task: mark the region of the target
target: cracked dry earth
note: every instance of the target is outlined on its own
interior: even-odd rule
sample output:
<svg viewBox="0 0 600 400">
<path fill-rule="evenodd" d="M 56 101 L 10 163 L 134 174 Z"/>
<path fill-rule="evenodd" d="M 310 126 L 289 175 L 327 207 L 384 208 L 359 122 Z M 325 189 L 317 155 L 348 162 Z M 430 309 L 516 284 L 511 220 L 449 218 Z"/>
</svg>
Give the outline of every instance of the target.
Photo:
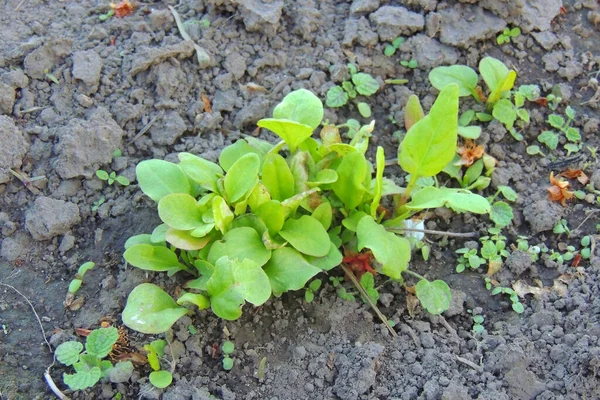
<svg viewBox="0 0 600 400">
<path fill-rule="evenodd" d="M 0 18 L 0 326 L 0 399 L 45 399 L 53 397 L 42 376 L 52 360 L 29 304 L 7 284 L 31 300 L 52 347 L 74 337 L 74 328 L 96 328 L 103 317 L 119 319 L 127 294 L 142 280 L 173 289 L 178 277 L 153 276 L 126 266 L 122 259 L 123 243 L 131 235 L 148 231 L 157 221 L 156 213 L 135 182 L 135 164 L 149 158 L 173 160 L 183 150 L 214 161 L 223 147 L 256 130 L 256 121 L 268 115 L 284 95 L 297 88 L 307 88 L 323 99 L 329 87 L 345 79 L 348 61 L 377 79 L 406 78 L 407 85 L 387 85 L 368 100 L 377 126 L 372 140 L 394 156 L 399 142 L 395 135 L 408 97 L 417 93 L 427 110 L 437 94 L 426 77 L 433 67 L 463 63 L 474 67 L 487 54 L 518 70 L 517 84 L 539 84 L 543 93 L 555 92 L 578 112 L 575 122 L 590 149 L 599 145 L 600 8 L 596 0 L 494 0 L 224 0 L 138 1 L 131 16 L 98 19 L 109 10 L 109 1 L 3 0 Z M 456 274 L 456 249 L 466 246 L 463 240 L 431 237 L 432 258 L 426 263 L 416 256 L 413 268 L 421 274 L 447 281 L 453 291 L 453 306 L 440 318 L 417 308 L 411 317 L 404 289 L 393 283 L 381 287 L 380 309 L 395 325 L 398 336 L 393 339 L 365 304 L 340 300 L 331 286 L 325 285 L 309 305 L 301 292 L 286 294 L 257 310 L 247 309 L 240 320 L 226 323 L 203 311 L 178 321 L 169 337 L 176 362 L 173 385 L 160 391 L 148 382 L 149 367 L 139 367 L 125 383 L 103 382 L 83 392 L 70 393 L 62 381 L 63 367 L 52 368 L 54 382 L 73 399 L 137 399 L 458 399 L 600 399 L 600 299 L 598 251 L 576 269 L 569 263 L 558 264 L 546 256 L 535 262 L 514 251 L 496 278 L 505 287 L 519 281 L 549 289 L 522 297 L 525 313 L 514 314 L 508 301 L 485 290 L 484 270 Z M 532 117 L 523 142 L 516 142 L 498 121 L 484 124 L 480 142 L 499 161 L 488 196 L 500 185 L 511 185 L 518 193 L 513 223 L 504 230 L 511 244 L 521 235 L 556 249 L 560 242 L 576 245 L 583 235 L 596 235 L 597 217 L 586 218 L 598 206 L 578 199 L 564 207 L 547 200 L 548 176 L 555 162 L 571 159 L 562 149 L 543 157 L 527 155 L 526 149 L 547 126 L 548 109 L 533 103 L 526 105 Z M 490 220 L 436 210 L 426 222 L 429 229 L 486 233 Z M 68 284 L 80 264 L 91 259 L 98 266 L 86 275 L 77 311 L 63 307 Z M 600 167 L 591 152 L 585 151 L 568 166 L 585 170 L 596 188 L 600 188 Z M 236 344 L 234 369 L 226 373 L 210 349 L 228 339 Z M 132 181 L 131 186 L 108 185 L 94 176 L 98 168 L 116 172 Z M 360 117 L 353 109 L 326 109 L 326 118 L 333 124 Z M 523 33 L 506 45 L 496 45 L 496 36 L 506 27 L 520 27 Z M 393 57 L 383 56 L 384 45 L 400 35 L 408 38 Z M 579 229 L 570 238 L 551 232 L 561 218 Z M 169 6 L 178 12 L 192 41 L 182 39 Z M 483 333 L 475 335 L 470 311 L 485 316 Z M 129 332 L 133 347 L 154 339 Z M 400 66 L 399 60 L 417 60 L 416 70 Z M 398 168 L 388 171 L 401 185 L 404 177 Z M 264 378 L 257 378 L 259 362 L 266 356 Z M 274 136 L 262 130 L 260 137 L 274 142 Z"/>
</svg>

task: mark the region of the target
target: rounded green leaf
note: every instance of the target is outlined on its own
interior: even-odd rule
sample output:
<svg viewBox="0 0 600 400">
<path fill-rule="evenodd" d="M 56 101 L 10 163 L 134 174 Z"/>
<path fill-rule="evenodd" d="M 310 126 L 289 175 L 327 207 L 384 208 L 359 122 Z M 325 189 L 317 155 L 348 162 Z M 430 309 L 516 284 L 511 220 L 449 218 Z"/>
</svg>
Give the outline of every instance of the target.
<svg viewBox="0 0 600 400">
<path fill-rule="evenodd" d="M 180 160 L 180 166 L 185 174 L 189 177 L 201 187 L 211 191 L 216 191 L 218 179 L 223 176 L 223 171 L 219 165 L 189 153 L 182 152 L 177 155 Z"/>
<path fill-rule="evenodd" d="M 429 74 L 429 79 L 432 85 L 437 89 L 441 91 L 443 88 L 453 83 L 458 85 L 460 97 L 468 96 L 474 93 L 478 82 L 478 76 L 475 70 L 465 65 L 456 65 L 452 66 L 444 66 L 433 68 Z"/>
<path fill-rule="evenodd" d="M 298 146 L 312 135 L 314 129 L 310 126 L 295 121 L 284 119 L 265 118 L 257 122 L 258 127 L 269 129 L 283 139 L 292 153 L 295 152 Z"/>
<path fill-rule="evenodd" d="M 295 193 L 295 184 L 293 175 L 285 159 L 280 154 L 270 154 L 265 157 L 262 169 L 262 182 L 267 189 L 272 199 L 282 201 L 293 196 Z"/>
<path fill-rule="evenodd" d="M 153 243 L 151 239 L 153 235 L 147 234 L 139 234 L 141 235 L 136 235 L 131 237 L 127 239 L 124 245 L 124 247 L 126 250 L 135 245 L 140 244 L 151 244 Z M 158 227 L 154 229 L 156 230 Z M 163 225 L 165 224 L 160 224 Z"/>
<path fill-rule="evenodd" d="M 333 212 L 332 208 L 331 203 L 326 201 L 322 203 L 314 209 L 313 214 L 312 212 L 312 217 L 319 221 L 323 226 L 325 230 L 328 230 L 331 225 L 333 217 Z"/>
<path fill-rule="evenodd" d="M 82 284 L 82 280 L 80 279 L 73 279 L 70 283 L 68 288 L 68 292 L 73 294 L 77 292 L 80 288 Z"/>
<path fill-rule="evenodd" d="M 341 107 L 347 104 L 349 97 L 342 87 L 336 85 L 336 86 L 331 87 L 328 91 L 326 95 L 326 104 L 328 107 L 335 108 Z"/>
<path fill-rule="evenodd" d="M 405 121 L 405 128 L 406 130 L 410 129 L 413 125 L 424 117 L 424 112 L 420 103 L 419 97 L 413 94 L 409 98 L 406 105 L 405 110 L 404 123 Z"/>
<path fill-rule="evenodd" d="M 234 365 L 234 361 L 233 359 L 229 357 L 225 357 L 222 362 L 223 368 L 223 369 L 228 371 L 232 369 Z"/>
<path fill-rule="evenodd" d="M 261 267 L 268 261 L 271 256 L 271 252 L 265 247 L 259 235 L 255 229 L 248 227 L 240 227 L 232 229 L 225 234 L 221 240 L 214 242 L 207 257 L 207 261 L 214 265 L 221 257 L 226 256 L 233 260 L 240 260 L 249 259 L 255 262 Z"/>
<path fill-rule="evenodd" d="M 492 57 L 484 57 L 479 64 L 479 70 L 490 91 L 494 91 L 498 87 L 499 87 L 506 78 L 509 73 L 509 70 L 503 62 Z"/>
<path fill-rule="evenodd" d="M 441 188 L 431 187 L 425 187 L 414 193 L 410 202 L 405 205 L 408 209 L 417 210 L 421 210 L 429 208 L 447 207 L 459 212 L 471 212 L 479 214 L 484 214 L 490 212 L 491 207 L 487 199 L 481 196 L 462 189 Z"/>
<path fill-rule="evenodd" d="M 112 349 L 112 347 L 116 342 L 119 336 L 118 328 L 113 327 L 106 328 L 101 328 L 93 330 L 87 338 L 85 346 L 86 350 L 89 355 L 93 355 L 100 358 L 106 357 Z"/>
<path fill-rule="evenodd" d="M 109 179 L 109 175 L 107 171 L 101 170 L 97 170 L 96 172 L 96 176 L 100 179 L 105 181 Z"/>
<path fill-rule="evenodd" d="M 444 281 L 438 280 L 432 282 L 422 279 L 416 284 L 416 294 L 423 307 L 432 314 L 438 315 L 445 311 L 449 308 L 451 300 L 451 292 L 449 287 Z"/>
<path fill-rule="evenodd" d="M 324 169 L 316 173 L 312 180 L 306 183 L 308 187 L 315 187 L 329 184 L 333 183 L 338 180 L 338 175 L 336 171 L 331 169 Z M 336 146 L 338 145 L 333 145 Z"/>
<path fill-rule="evenodd" d="M 258 181 L 258 174 L 260 166 L 260 158 L 255 154 L 251 153 L 243 156 L 234 163 L 229 170 L 224 180 L 224 185 L 227 195 L 229 204 L 234 203 L 246 197 L 254 187 Z"/>
<path fill-rule="evenodd" d="M 200 294 L 192 293 L 185 293 L 177 299 L 177 304 L 182 305 L 187 302 L 196 305 L 200 310 L 208 308 L 210 306 L 210 302 L 208 298 Z"/>
<path fill-rule="evenodd" d="M 362 102 L 359 102 L 357 105 L 358 110 L 362 117 L 366 118 L 370 118 L 372 114 L 370 106 L 366 103 Z"/>
<path fill-rule="evenodd" d="M 150 383 L 154 386 L 160 389 L 165 388 L 171 384 L 173 379 L 171 372 L 163 370 L 158 371 L 154 371 L 150 373 L 149 378 Z"/>
<path fill-rule="evenodd" d="M 501 201 L 497 201 L 492 205 L 490 213 L 490 217 L 495 224 L 499 227 L 504 227 L 508 225 L 512 222 L 513 216 L 513 211 L 511 207 L 506 203 Z"/>
<path fill-rule="evenodd" d="M 170 295 L 154 284 L 144 283 L 133 289 L 129 296 L 124 310 L 122 314 L 123 323 L 128 327 L 139 332 L 147 334 L 156 334 L 165 332 L 180 318 L 187 313 L 187 309 L 177 305 Z"/>
<path fill-rule="evenodd" d="M 264 268 L 264 270 L 268 277 L 274 294 L 280 294 L 290 290 L 298 290 L 304 287 L 309 280 L 322 270 L 312 265 L 297 251 L 289 247 L 284 247 L 274 250 L 271 258 Z"/>
<path fill-rule="evenodd" d="M 459 89 L 456 84 L 451 84 L 444 87 L 439 94 L 428 115 L 413 125 L 408 131 L 400 146 L 399 163 L 404 170 L 414 176 L 423 177 L 433 176 L 440 172 L 453 159 L 456 149 L 458 122 L 458 97 Z"/>
<path fill-rule="evenodd" d="M 365 191 L 363 184 L 366 177 L 369 173 L 368 167 L 364 155 L 358 152 L 352 152 L 345 155 L 336 170 L 339 178 L 332 184 L 332 188 L 337 197 L 343 202 L 347 209 L 354 209 L 362 202 Z"/>
<path fill-rule="evenodd" d="M 357 92 L 362 95 L 366 96 L 370 96 L 374 94 L 378 91 L 380 87 L 378 81 L 368 74 L 364 73 L 357 73 L 352 76 L 352 81 L 355 86 Z"/>
<path fill-rule="evenodd" d="M 233 352 L 235 348 L 234 344 L 230 341 L 225 341 L 222 346 L 222 350 L 224 354 L 230 354 Z"/>
<path fill-rule="evenodd" d="M 369 248 L 372 252 L 376 259 L 382 266 L 383 273 L 393 279 L 401 279 L 401 274 L 407 267 L 411 257 L 410 244 L 407 239 L 398 236 L 391 232 L 386 231 L 384 227 L 376 222 L 372 217 L 367 215 L 360 219 L 357 228 L 358 250 L 361 251 L 365 248 Z"/>
<path fill-rule="evenodd" d="M 163 222 L 172 228 L 180 230 L 192 230 L 203 225 L 202 215 L 204 211 L 195 198 L 188 194 L 182 193 L 175 193 L 164 196 L 158 203 L 158 210 L 159 216 Z"/>
<path fill-rule="evenodd" d="M 118 362 L 111 368 L 106 372 L 106 376 L 111 383 L 123 383 L 128 381 L 131 377 L 133 373 L 134 369 L 133 365 L 131 361 L 127 361 L 125 362 Z"/>
<path fill-rule="evenodd" d="M 224 148 L 219 156 L 219 163 L 222 168 L 227 171 L 243 156 L 250 153 L 258 155 L 261 160 L 264 155 L 262 152 L 248 144 L 244 139 L 240 139 L 234 143 Z"/>
<path fill-rule="evenodd" d="M 494 118 L 501 122 L 509 129 L 513 127 L 515 122 L 517 118 L 517 111 L 515 107 L 510 100 L 506 99 L 499 99 L 494 105 L 492 114 Z"/>
<path fill-rule="evenodd" d="M 100 368 L 96 366 L 89 369 L 79 371 L 74 374 L 69 374 L 63 373 L 63 381 L 71 390 L 76 391 L 86 389 L 92 387 L 99 381 L 102 376 L 102 372 Z"/>
<path fill-rule="evenodd" d="M 171 250 L 165 247 L 146 244 L 137 244 L 127 249 L 124 254 L 125 260 L 132 265 L 141 269 L 153 271 L 162 272 L 177 269 L 184 269 L 182 265 L 179 263 L 177 255 Z"/>
<path fill-rule="evenodd" d="M 169 229 L 166 234 L 166 241 L 172 245 L 179 249 L 188 251 L 199 250 L 205 247 L 210 241 L 210 237 L 200 237 L 200 238 L 193 236 L 190 231 L 184 231 L 172 229 Z"/>
<path fill-rule="evenodd" d="M 311 256 L 320 257 L 324 257 L 329 253 L 330 245 L 330 240 L 328 235 L 322 224 L 316 219 L 308 215 L 304 215 L 298 219 L 290 219 L 285 222 L 283 229 L 279 232 L 280 236 L 290 243 L 290 245 L 300 252 Z"/>
<path fill-rule="evenodd" d="M 271 200 L 264 203 L 256 209 L 255 214 L 260 217 L 267 227 L 269 232 L 272 236 L 276 235 L 281 229 L 283 227 L 285 219 L 285 211 L 283 207 L 279 201 Z"/>
<path fill-rule="evenodd" d="M 324 257 L 319 257 L 305 256 L 305 259 L 311 264 L 324 271 L 328 271 L 337 266 L 340 265 L 343 259 L 343 255 L 342 254 L 334 243 L 331 243 L 329 253 Z"/>
<path fill-rule="evenodd" d="M 79 356 L 83 349 L 83 344 L 79 342 L 75 341 L 69 341 L 63 343 L 56 348 L 55 353 L 56 359 L 63 364 L 67 366 L 73 365 L 79 361 Z"/>
<path fill-rule="evenodd" d="M 129 186 L 131 182 L 130 182 L 128 178 L 119 175 L 119 176 L 116 177 L 117 182 L 123 186 Z"/>
<path fill-rule="evenodd" d="M 78 272 L 78 274 L 82 279 L 85 274 L 88 271 L 94 268 L 95 264 L 94 262 L 86 262 L 79 267 Z"/>
<path fill-rule="evenodd" d="M 157 202 L 165 196 L 172 193 L 191 193 L 191 187 L 188 179 L 179 165 L 169 162 L 161 160 L 146 160 L 139 163 L 136 168 L 136 175 L 141 190 L 153 200 Z"/>
<path fill-rule="evenodd" d="M 557 147 L 559 142 L 559 136 L 555 133 L 551 131 L 544 131 L 537 137 L 538 141 L 546 145 L 549 149 L 554 150 L 556 150 Z"/>
<path fill-rule="evenodd" d="M 458 130 L 458 134 L 462 137 L 466 139 L 475 140 L 479 138 L 481 134 L 482 130 L 480 126 L 468 126 L 460 127 L 459 125 Z"/>
<path fill-rule="evenodd" d="M 519 302 L 516 302 L 512 304 L 512 308 L 516 313 L 520 314 L 524 312 L 524 306 L 523 304 Z"/>
<path fill-rule="evenodd" d="M 276 106 L 273 112 L 273 118 L 290 120 L 308 126 L 313 130 L 319 126 L 322 120 L 324 112 L 321 100 L 311 92 L 305 89 L 298 89 L 285 96 L 281 102 Z"/>
</svg>

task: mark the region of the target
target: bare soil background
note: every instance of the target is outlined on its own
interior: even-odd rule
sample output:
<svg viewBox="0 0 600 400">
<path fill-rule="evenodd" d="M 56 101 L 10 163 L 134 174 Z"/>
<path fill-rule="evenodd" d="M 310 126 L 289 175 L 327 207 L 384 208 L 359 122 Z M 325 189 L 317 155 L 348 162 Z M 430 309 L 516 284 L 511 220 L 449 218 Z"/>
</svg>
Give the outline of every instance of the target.
<svg viewBox="0 0 600 400">
<path fill-rule="evenodd" d="M 597 1 L 522 0 L 402 1 L 271 0 L 139 1 L 132 16 L 98 20 L 110 8 L 107 1 L 3 0 L 0 15 L 0 282 L 20 290 L 35 306 L 52 346 L 74 338 L 73 327 L 96 328 L 103 317 L 113 317 L 118 325 L 126 297 L 135 285 L 149 280 L 173 291 L 182 280 L 151 275 L 125 265 L 121 256 L 126 238 L 153 229 L 157 213 L 135 183 L 135 164 L 150 157 L 171 160 L 182 150 L 216 161 L 221 148 L 256 130 L 255 122 L 268 115 L 284 95 L 297 88 L 308 88 L 324 100 L 328 88 L 344 79 L 348 61 L 380 80 L 406 77 L 408 85 L 386 85 L 369 100 L 376 122 L 373 142 L 384 145 L 388 159 L 397 153 L 398 140 L 393 136 L 409 95 L 416 92 L 428 110 L 437 93 L 426 78 L 432 67 L 459 63 L 474 66 L 488 54 L 518 70 L 517 84 L 539 84 L 545 93 L 558 89 L 566 103 L 575 108 L 586 147 L 600 146 L 597 77 L 600 72 L 600 9 Z M 181 399 L 549 399 L 600 399 L 600 299 L 598 251 L 576 271 L 568 262 L 561 266 L 546 258 L 533 263 L 514 252 L 496 278 L 506 287 L 519 280 L 551 287 L 558 276 L 569 276 L 565 291 L 523 298 L 526 309 L 520 316 L 512 311 L 506 298 L 492 297 L 483 282 L 484 271 L 455 274 L 456 251 L 465 241 L 430 237 L 433 258 L 426 263 L 416 256 L 414 270 L 429 277 L 446 280 L 453 290 L 454 303 L 443 319 L 418 310 L 413 319 L 408 314 L 405 291 L 397 285 L 383 285 L 380 309 L 396 323 L 398 337 L 393 339 L 364 303 L 341 301 L 329 284 L 320 290 L 314 302 L 306 303 L 302 292 L 287 294 L 258 309 L 247 308 L 241 320 L 227 323 L 204 311 L 182 319 L 173 327 L 172 347 L 177 363 L 173 384 L 161 392 L 148 383 L 148 367 L 140 367 L 126 384 L 101 383 L 87 392 L 68 394 L 76 399 L 114 398 Z M 511 185 L 519 194 L 513 222 L 505 231 L 512 244 L 520 234 L 556 250 L 559 241 L 576 245 L 584 234 L 596 234 L 597 218 L 589 218 L 570 239 L 551 232 L 561 217 L 577 228 L 596 205 L 576 200 L 564 207 L 546 200 L 552 163 L 569 158 L 560 150 L 547 157 L 529 156 L 525 150 L 545 128 L 548 109 L 529 103 L 532 120 L 519 143 L 497 121 L 484 125 L 480 141 L 499 162 L 487 194 L 499 185 Z M 42 377 L 52 360 L 29 304 L 8 286 L 0 288 L 0 399 L 44 399 L 52 396 Z M 433 229 L 486 232 L 490 220 L 437 211 L 427 223 Z M 89 260 L 98 265 L 85 276 L 80 310 L 72 311 L 63 307 L 68 285 L 80 264 Z M 226 373 L 209 349 L 229 338 L 236 345 L 234 370 Z M 168 5 L 176 8 L 193 40 L 209 54 L 200 66 L 193 46 L 181 38 Z M 569 167 L 582 167 L 600 189 L 600 168 L 586 149 Z M 116 172 L 132 180 L 132 186 L 107 185 L 93 175 L 98 168 Z M 524 33 L 509 44 L 498 46 L 494 38 L 506 26 L 519 26 Z M 326 111 L 326 118 L 333 123 L 360 117 L 353 107 Z M 383 45 L 401 34 L 409 39 L 395 56 L 383 56 Z M 486 316 L 483 335 L 473 335 L 469 309 Z M 45 177 L 25 185 L 10 173 L 9 167 L 27 177 Z M 130 332 L 132 344 L 141 346 L 154 338 Z M 257 379 L 258 363 L 267 356 L 265 379 Z M 400 60 L 417 59 L 419 66 L 413 70 L 398 65 Z M 63 390 L 61 367 L 54 367 L 52 377 Z M 391 167 L 388 172 L 402 183 L 401 169 Z M 213 110 L 206 110 L 201 96 L 209 98 Z M 275 141 L 274 136 L 262 130 L 259 137 Z M 190 335 L 190 324 L 199 332 Z M 91 209 L 103 197 L 103 204 Z"/>
</svg>

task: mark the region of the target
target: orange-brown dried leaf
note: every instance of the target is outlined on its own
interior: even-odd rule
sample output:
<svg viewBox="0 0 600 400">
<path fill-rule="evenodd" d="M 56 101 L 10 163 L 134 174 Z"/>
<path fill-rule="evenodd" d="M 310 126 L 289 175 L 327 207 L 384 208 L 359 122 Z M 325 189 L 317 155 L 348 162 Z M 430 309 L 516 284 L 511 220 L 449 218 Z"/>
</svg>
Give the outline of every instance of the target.
<svg viewBox="0 0 600 400">
<path fill-rule="evenodd" d="M 481 87 L 479 86 L 478 85 L 475 89 L 476 92 L 478 96 L 483 103 L 487 102 L 487 97 L 484 93 Z"/>
<path fill-rule="evenodd" d="M 589 179 L 587 175 L 580 169 L 574 170 L 576 169 L 567 169 L 567 170 L 561 173 L 560 176 L 566 177 L 568 179 L 577 179 L 580 183 L 584 185 L 588 183 Z"/>
<path fill-rule="evenodd" d="M 414 295 L 410 294 L 407 294 L 406 298 L 407 310 L 411 318 L 414 318 L 415 314 L 416 307 L 418 306 L 419 302 L 418 298 Z"/>
<path fill-rule="evenodd" d="M 547 189 L 549 193 L 549 199 L 553 201 L 561 202 L 561 205 L 566 206 L 566 201 L 572 199 L 574 196 L 574 192 L 568 190 L 569 184 L 567 181 L 563 181 L 555 178 L 552 171 L 550 174 L 550 182 L 552 186 Z"/>
<path fill-rule="evenodd" d="M 541 97 L 537 99 L 534 102 L 539 105 L 543 107 L 548 107 L 548 101 L 546 97 Z"/>
<path fill-rule="evenodd" d="M 129 0 L 124 0 L 117 4 L 112 3 L 111 2 L 110 7 L 114 10 L 115 16 L 121 18 L 131 14 L 133 11 L 134 6 L 133 5 Z"/>
<path fill-rule="evenodd" d="M 77 335 L 80 336 L 85 337 L 89 336 L 89 335 L 92 331 L 88 329 L 82 328 L 75 328 L 74 330 Z"/>
<path fill-rule="evenodd" d="M 212 107 L 209 98 L 204 94 L 202 94 L 201 97 L 204 107 L 204 111 L 208 113 L 212 113 Z"/>
<path fill-rule="evenodd" d="M 476 145 L 475 141 L 466 140 L 464 146 L 458 148 L 457 151 L 461 158 L 455 165 L 460 166 L 471 166 L 474 162 L 482 157 L 485 153 L 485 149 L 483 145 Z"/>
</svg>

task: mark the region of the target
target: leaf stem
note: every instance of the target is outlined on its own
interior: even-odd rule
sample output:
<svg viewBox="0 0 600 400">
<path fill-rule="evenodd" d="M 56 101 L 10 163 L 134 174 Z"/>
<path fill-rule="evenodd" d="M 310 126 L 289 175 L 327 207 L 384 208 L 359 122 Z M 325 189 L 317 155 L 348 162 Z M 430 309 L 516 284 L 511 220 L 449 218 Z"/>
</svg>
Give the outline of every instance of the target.
<svg viewBox="0 0 600 400">
<path fill-rule="evenodd" d="M 411 179 L 404 192 L 402 196 L 400 201 L 399 206 L 403 206 L 407 202 L 410 195 L 416 184 L 419 177 L 418 175 L 411 175 Z"/>
<path fill-rule="evenodd" d="M 372 309 L 373 309 L 379 318 L 384 324 L 393 337 L 397 337 L 397 333 L 395 331 L 390 325 L 387 319 L 384 314 L 380 311 L 376 305 L 371 299 L 362 286 L 356 277 L 353 273 L 344 263 L 339 264 L 346 274 L 350 279 L 359 292 Z"/>
<path fill-rule="evenodd" d="M 403 231 L 414 232 L 419 232 L 438 235 L 456 237 L 477 237 L 479 233 L 475 232 L 468 232 L 464 233 L 456 232 L 450 232 L 434 230 L 425 229 L 411 228 L 407 228 L 395 227 L 393 228 L 386 228 L 386 230 L 395 233 L 399 233 Z"/>
<path fill-rule="evenodd" d="M 402 271 L 408 274 L 418 278 L 426 281 L 429 282 L 425 277 L 421 275 L 410 270 L 406 269 L 407 270 Z"/>
</svg>

